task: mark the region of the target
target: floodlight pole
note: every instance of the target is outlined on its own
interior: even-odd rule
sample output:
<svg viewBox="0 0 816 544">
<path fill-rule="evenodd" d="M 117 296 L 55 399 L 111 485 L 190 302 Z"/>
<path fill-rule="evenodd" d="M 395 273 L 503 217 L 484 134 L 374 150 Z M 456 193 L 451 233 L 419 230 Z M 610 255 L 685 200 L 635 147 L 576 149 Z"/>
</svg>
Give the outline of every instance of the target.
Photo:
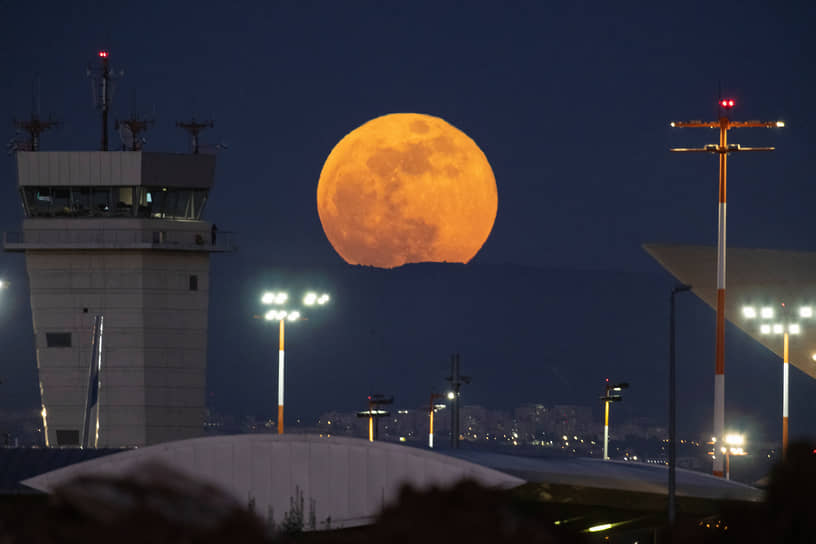
<svg viewBox="0 0 816 544">
<path fill-rule="evenodd" d="M 609 399 L 604 401 L 605 406 L 604 429 L 604 439 L 603 456 L 603 460 L 608 460 L 608 440 L 609 418 Z"/>
<path fill-rule="evenodd" d="M 786 459 L 788 446 L 788 433 L 789 385 L 789 336 L 788 327 L 786 326 L 783 339 L 783 400 L 782 447 L 783 461 Z"/>
<path fill-rule="evenodd" d="M 749 128 L 762 127 L 766 128 L 783 127 L 784 123 L 780 121 L 771 122 L 751 121 L 732 121 L 726 115 L 734 105 L 734 100 L 723 100 L 719 102 L 721 114 L 718 121 L 704 122 L 700 121 L 672 122 L 671 127 L 690 128 L 719 128 L 719 145 L 707 145 L 701 148 L 671 148 L 672 152 L 702 152 L 717 153 L 719 157 L 719 183 L 717 269 L 717 303 L 715 365 L 715 395 L 713 429 L 714 436 L 719 442 L 722 438 L 724 427 L 724 344 L 726 277 L 726 204 L 727 158 L 729 153 L 745 151 L 773 151 L 774 147 L 760 147 L 746 148 L 737 144 L 727 145 L 727 132 L 732 128 Z M 723 477 L 723 459 L 716 455 L 716 448 L 713 458 L 713 475 Z"/>
<path fill-rule="evenodd" d="M 284 434 L 284 337 L 285 327 L 284 323 L 285 319 L 279 319 L 279 325 L 280 329 L 279 336 L 279 350 L 278 373 L 278 434 Z"/>
<path fill-rule="evenodd" d="M 433 438 L 434 436 L 434 424 L 435 402 L 436 399 L 442 398 L 443 395 L 434 393 L 431 393 L 430 397 L 429 410 L 429 434 L 428 447 L 433 450 L 434 444 Z"/>
</svg>

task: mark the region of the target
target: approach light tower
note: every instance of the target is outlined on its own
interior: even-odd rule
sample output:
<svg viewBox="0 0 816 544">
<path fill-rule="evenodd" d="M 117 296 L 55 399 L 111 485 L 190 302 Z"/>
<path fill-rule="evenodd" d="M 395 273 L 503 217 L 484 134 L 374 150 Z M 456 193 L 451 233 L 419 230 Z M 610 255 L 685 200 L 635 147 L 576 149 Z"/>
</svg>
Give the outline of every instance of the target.
<svg viewBox="0 0 816 544">
<path fill-rule="evenodd" d="M 671 127 L 684 128 L 719 128 L 719 144 L 710 144 L 700 148 L 671 148 L 672 152 L 693 152 L 714 153 L 719 156 L 719 187 L 717 265 L 717 305 L 715 361 L 715 391 L 713 429 L 714 437 L 722 442 L 724 429 L 724 359 L 725 301 L 726 271 L 726 196 L 727 158 L 730 153 L 752 151 L 773 151 L 774 147 L 742 147 L 738 144 L 727 144 L 727 132 L 733 128 L 769 128 L 784 127 L 784 122 L 780 121 L 765 122 L 761 121 L 732 121 L 727 115 L 735 105 L 734 99 L 721 99 L 719 103 L 720 115 L 717 121 L 704 122 L 697 120 L 682 122 L 670 122 Z M 724 475 L 722 457 L 715 454 L 713 461 L 713 474 L 720 477 Z"/>
<path fill-rule="evenodd" d="M 216 156 L 134 151 L 18 151 L 16 157 L 18 188 L 24 214 L 21 232 L 5 232 L 4 251 L 24 253 L 29 284 L 35 348 L 46 446 L 55 447 L 80 447 L 87 440 L 89 447 L 135 447 L 202 435 L 206 393 L 210 254 L 232 250 L 227 236 L 220 234 L 217 245 L 211 234 L 211 224 L 201 218 L 215 177 Z M 100 345 L 96 368 L 100 368 L 98 398 L 89 395 L 89 373 L 96 316 L 104 316 L 104 341 Z M 106 109 L 110 98 L 110 71 L 103 70 L 100 91 Z M 87 417 L 87 406 L 95 407 L 99 420 L 97 442 L 94 422 Z M 102 147 L 106 147 L 106 120 L 103 115 Z M 107 65 L 107 53 L 101 52 L 103 67 Z"/>
</svg>

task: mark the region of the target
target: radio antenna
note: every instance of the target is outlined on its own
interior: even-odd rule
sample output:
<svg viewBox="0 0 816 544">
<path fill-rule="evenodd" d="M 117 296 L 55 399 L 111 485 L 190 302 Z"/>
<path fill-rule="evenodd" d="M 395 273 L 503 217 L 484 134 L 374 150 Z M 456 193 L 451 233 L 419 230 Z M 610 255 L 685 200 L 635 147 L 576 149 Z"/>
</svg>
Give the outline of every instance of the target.
<svg viewBox="0 0 816 544">
<path fill-rule="evenodd" d="M 101 139 L 101 151 L 108 151 L 108 113 L 110 109 L 112 99 L 114 82 L 119 79 L 124 75 L 124 71 L 115 72 L 111 70 L 109 62 L 109 52 L 106 50 L 99 50 L 98 57 L 100 62 L 99 66 L 91 67 L 90 65 L 87 70 L 87 75 L 92 79 L 92 87 L 95 105 L 102 112 Z"/>
</svg>

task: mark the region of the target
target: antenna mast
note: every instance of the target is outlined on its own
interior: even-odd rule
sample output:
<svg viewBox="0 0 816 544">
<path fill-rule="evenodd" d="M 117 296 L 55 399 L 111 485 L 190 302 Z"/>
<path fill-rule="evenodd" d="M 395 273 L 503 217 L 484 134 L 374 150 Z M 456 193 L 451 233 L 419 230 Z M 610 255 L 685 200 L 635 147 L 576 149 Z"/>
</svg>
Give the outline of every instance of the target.
<svg viewBox="0 0 816 544">
<path fill-rule="evenodd" d="M 214 121 L 212 120 L 201 122 L 197 122 L 194 116 L 190 122 L 177 121 L 176 126 L 185 130 L 191 135 L 192 141 L 192 154 L 199 154 L 199 141 L 198 137 L 201 131 L 205 129 L 214 127 Z"/>
<path fill-rule="evenodd" d="M 39 151 L 39 135 L 60 125 L 59 121 L 49 119 L 48 121 L 40 120 L 36 113 L 32 113 L 31 117 L 27 120 L 20 121 L 14 120 L 14 126 L 18 129 L 24 131 L 28 134 L 28 139 L 27 150 L 34 151 Z"/>
<path fill-rule="evenodd" d="M 115 121 L 115 129 L 120 131 L 120 137 L 122 138 L 123 148 L 132 151 L 140 151 L 146 141 L 139 137 L 141 133 L 145 132 L 148 128 L 154 124 L 154 120 L 150 119 L 141 119 L 138 114 L 132 117 L 121 121 Z M 132 141 L 126 142 L 122 132 L 124 132 Z"/>
<path fill-rule="evenodd" d="M 59 126 L 60 122 L 49 117 L 48 121 L 40 119 L 39 75 L 35 77 L 36 88 L 33 92 L 32 101 L 32 112 L 29 119 L 19 121 L 15 119 L 12 124 L 19 130 L 28 133 L 28 142 L 22 145 L 15 139 L 11 142 L 10 147 L 14 150 L 38 151 L 40 134 Z"/>
<path fill-rule="evenodd" d="M 92 83 L 94 90 L 94 98 L 96 106 L 102 113 L 102 124 L 101 151 L 108 151 L 108 114 L 111 105 L 113 90 L 113 82 L 123 76 L 124 72 L 123 70 L 117 73 L 112 71 L 109 64 L 109 54 L 107 50 L 101 50 L 97 53 L 100 60 L 100 66 L 87 68 L 87 75 L 92 78 Z"/>
</svg>

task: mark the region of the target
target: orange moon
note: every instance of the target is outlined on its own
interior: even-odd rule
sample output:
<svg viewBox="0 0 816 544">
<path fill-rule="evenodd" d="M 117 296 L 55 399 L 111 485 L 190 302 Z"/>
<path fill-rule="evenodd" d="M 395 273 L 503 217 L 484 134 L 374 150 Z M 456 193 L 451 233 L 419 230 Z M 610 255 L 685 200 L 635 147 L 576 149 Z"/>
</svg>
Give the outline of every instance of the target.
<svg viewBox="0 0 816 544">
<path fill-rule="evenodd" d="M 486 157 L 474 141 L 461 131 L 440 118 L 422 114 L 403 113 L 386 115 L 369 121 L 346 135 L 331 151 L 321 171 L 317 191 L 318 212 L 325 234 L 336 251 L 347 263 L 387 268 L 421 262 L 468 262 L 475 256 L 490 234 L 496 217 L 498 198 L 494 175 Z"/>
</svg>

